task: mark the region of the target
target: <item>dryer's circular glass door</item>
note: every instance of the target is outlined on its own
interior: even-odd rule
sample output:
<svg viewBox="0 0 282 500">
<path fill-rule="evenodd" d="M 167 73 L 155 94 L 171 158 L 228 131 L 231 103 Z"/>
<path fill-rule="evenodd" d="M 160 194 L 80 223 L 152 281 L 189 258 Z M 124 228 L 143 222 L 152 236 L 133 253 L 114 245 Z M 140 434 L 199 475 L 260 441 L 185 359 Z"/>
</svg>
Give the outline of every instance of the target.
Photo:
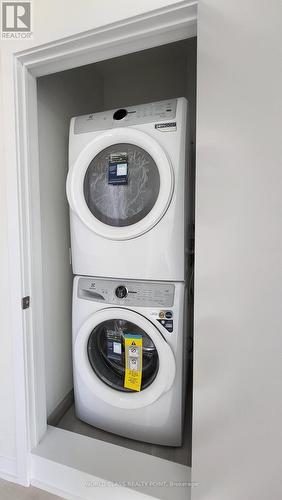
<svg viewBox="0 0 282 500">
<path fill-rule="evenodd" d="M 162 395 L 170 389 L 174 381 L 176 368 L 173 351 L 156 326 L 139 313 L 123 308 L 114 307 L 100 310 L 91 315 L 82 325 L 75 339 L 73 352 L 74 370 L 81 382 L 87 386 L 88 391 L 110 405 L 115 407 L 132 409 L 144 407 L 159 399 Z M 125 355 L 124 334 L 142 335 L 142 369 L 141 390 L 137 391 L 125 388 Z"/>
<path fill-rule="evenodd" d="M 94 232 L 104 237 L 115 240 L 122 240 L 134 238 L 146 232 L 158 223 L 168 209 L 173 192 L 174 180 L 172 165 L 168 155 L 155 139 L 144 132 L 135 129 L 119 128 L 103 132 L 92 140 L 82 151 L 75 162 L 70 168 L 67 179 L 67 196 L 71 208 L 86 226 Z"/>
<path fill-rule="evenodd" d="M 124 387 L 125 371 L 125 355 L 124 334 L 131 333 L 142 336 L 142 379 L 141 390 L 147 389 L 154 380 L 158 372 L 159 360 L 157 349 L 149 335 L 137 325 L 123 319 L 117 318 L 104 321 L 95 327 L 90 334 L 87 347 L 89 360 L 92 367 L 98 377 L 108 385 L 113 388 L 120 391 L 132 392 L 132 390 Z"/>
<path fill-rule="evenodd" d="M 159 194 L 160 186 L 160 177 L 158 168 L 155 162 L 148 152 L 139 146 L 127 143 L 117 143 L 104 149 L 93 158 L 86 172 L 84 180 L 84 195 L 87 206 L 95 218 L 101 222 L 110 226 L 123 227 L 138 223 L 150 212 L 155 204 Z M 120 158 L 119 163 L 115 163 L 115 158 Z"/>
</svg>

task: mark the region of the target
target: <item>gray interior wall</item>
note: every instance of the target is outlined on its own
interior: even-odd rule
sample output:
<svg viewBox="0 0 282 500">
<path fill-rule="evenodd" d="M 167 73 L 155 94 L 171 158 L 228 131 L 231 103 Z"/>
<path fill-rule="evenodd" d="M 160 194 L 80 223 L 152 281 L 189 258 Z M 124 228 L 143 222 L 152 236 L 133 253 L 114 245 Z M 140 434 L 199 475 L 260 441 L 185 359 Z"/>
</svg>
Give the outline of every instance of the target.
<svg viewBox="0 0 282 500">
<path fill-rule="evenodd" d="M 102 80 L 96 75 L 92 75 L 91 68 L 86 68 L 85 72 L 73 71 L 71 75 L 67 72 L 38 79 L 39 154 L 40 184 L 43 272 L 45 361 L 47 401 L 48 416 L 72 388 L 71 333 L 71 310 L 72 274 L 69 259 L 70 236 L 69 231 L 69 213 L 65 190 L 65 186 L 68 164 L 68 130 L 70 118 L 76 114 L 87 113 L 89 109 L 99 110 L 103 103 Z"/>
<path fill-rule="evenodd" d="M 71 337 L 71 303 L 72 275 L 69 260 L 69 214 L 65 191 L 65 183 L 67 172 L 68 129 L 70 118 L 75 115 L 91 113 L 96 111 L 175 97 L 186 96 L 190 102 L 192 139 L 194 141 L 196 70 L 196 39 L 194 38 L 90 65 L 44 77 L 38 78 L 38 112 L 39 122 L 40 184 L 44 289 L 45 353 L 45 362 L 47 397 L 47 412 L 49 416 L 72 388 Z"/>
<path fill-rule="evenodd" d="M 104 103 L 105 109 L 132 105 L 177 97 L 187 97 L 190 106 L 191 118 L 191 130 L 193 139 L 195 140 L 195 107 L 196 85 L 196 38 L 191 38 L 186 40 L 136 53 L 130 54 L 122 58 L 117 58 L 99 63 L 99 70 L 104 76 Z"/>
</svg>

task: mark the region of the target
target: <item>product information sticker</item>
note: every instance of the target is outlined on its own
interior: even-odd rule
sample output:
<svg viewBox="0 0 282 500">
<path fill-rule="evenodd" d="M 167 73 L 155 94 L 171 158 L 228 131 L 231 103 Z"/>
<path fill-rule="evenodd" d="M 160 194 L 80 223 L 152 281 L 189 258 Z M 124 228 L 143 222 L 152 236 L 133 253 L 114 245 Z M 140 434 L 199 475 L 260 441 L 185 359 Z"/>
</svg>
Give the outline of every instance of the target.
<svg viewBox="0 0 282 500">
<path fill-rule="evenodd" d="M 139 391 L 141 390 L 142 376 L 142 336 L 128 333 L 129 334 L 124 334 L 125 358 L 125 372 L 124 387 L 132 390 Z"/>
<path fill-rule="evenodd" d="M 108 184 L 117 185 L 124 185 L 128 184 L 128 164 L 127 153 L 114 153 L 110 154 L 108 171 Z"/>
<path fill-rule="evenodd" d="M 122 340 L 120 336 L 113 330 L 107 330 L 106 337 L 107 335 L 107 355 L 109 359 L 115 360 L 119 362 L 122 360 Z"/>
</svg>

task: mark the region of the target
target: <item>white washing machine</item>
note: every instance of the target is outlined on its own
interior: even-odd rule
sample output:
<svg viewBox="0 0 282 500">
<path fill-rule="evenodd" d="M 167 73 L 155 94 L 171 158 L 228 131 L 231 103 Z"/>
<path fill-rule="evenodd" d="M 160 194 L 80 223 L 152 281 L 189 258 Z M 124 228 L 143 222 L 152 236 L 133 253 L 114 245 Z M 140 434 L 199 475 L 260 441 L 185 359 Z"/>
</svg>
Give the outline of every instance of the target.
<svg viewBox="0 0 282 500">
<path fill-rule="evenodd" d="M 185 306 L 185 283 L 148 282 L 125 280 L 116 280 L 85 277 L 75 277 L 73 293 L 73 362 L 75 405 L 77 417 L 94 426 L 133 439 L 162 445 L 177 446 L 181 445 L 185 394 L 187 360 Z M 142 336 L 142 375 L 140 392 L 125 388 L 125 355 L 124 339 L 127 334 Z"/>
<path fill-rule="evenodd" d="M 106 276 L 120 278 L 145 279 L 183 281 L 186 277 L 187 231 L 189 215 L 189 182 L 187 152 L 187 102 L 185 97 L 71 118 L 69 144 L 69 171 L 67 179 L 67 195 L 70 207 L 71 238 L 73 273 L 79 275 Z"/>
</svg>

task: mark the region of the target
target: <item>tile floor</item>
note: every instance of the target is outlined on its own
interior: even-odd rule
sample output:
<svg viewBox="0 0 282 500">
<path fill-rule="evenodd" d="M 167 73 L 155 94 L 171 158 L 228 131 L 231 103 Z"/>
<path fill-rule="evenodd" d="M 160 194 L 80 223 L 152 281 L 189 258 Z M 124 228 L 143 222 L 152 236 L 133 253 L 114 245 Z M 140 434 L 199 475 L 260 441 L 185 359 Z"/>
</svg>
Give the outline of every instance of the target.
<svg viewBox="0 0 282 500">
<path fill-rule="evenodd" d="M 56 496 L 37 488 L 31 487 L 27 488 L 22 486 L 17 485 L 13 483 L 5 481 L 0 479 L 0 499 L 3 500 L 61 500 L 61 497 Z"/>
</svg>

